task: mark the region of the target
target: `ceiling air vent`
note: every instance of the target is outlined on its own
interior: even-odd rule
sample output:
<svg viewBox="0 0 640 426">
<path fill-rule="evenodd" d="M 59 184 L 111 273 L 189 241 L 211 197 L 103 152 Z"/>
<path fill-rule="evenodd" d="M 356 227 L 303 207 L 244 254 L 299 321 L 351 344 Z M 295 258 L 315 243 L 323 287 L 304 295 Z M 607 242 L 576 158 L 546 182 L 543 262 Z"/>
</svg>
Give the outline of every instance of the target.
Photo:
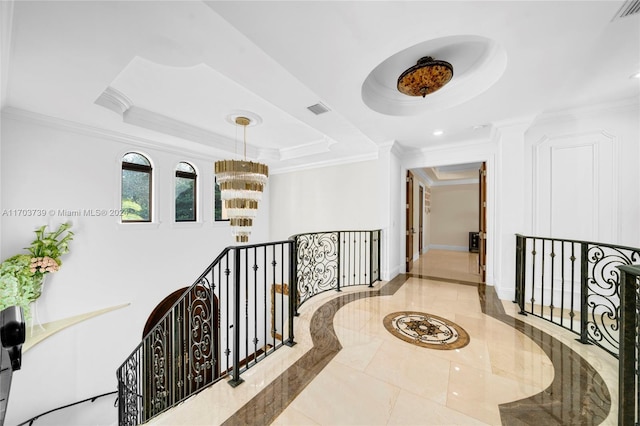
<svg viewBox="0 0 640 426">
<path fill-rule="evenodd" d="M 317 103 L 317 104 L 307 107 L 310 111 L 317 115 L 319 115 L 329 111 L 329 108 L 325 106 L 325 105 L 321 103 Z"/>
<path fill-rule="evenodd" d="M 614 20 L 637 14 L 640 12 L 640 0 L 626 0 L 623 4 L 619 10 L 616 14 L 613 19 Z"/>
</svg>

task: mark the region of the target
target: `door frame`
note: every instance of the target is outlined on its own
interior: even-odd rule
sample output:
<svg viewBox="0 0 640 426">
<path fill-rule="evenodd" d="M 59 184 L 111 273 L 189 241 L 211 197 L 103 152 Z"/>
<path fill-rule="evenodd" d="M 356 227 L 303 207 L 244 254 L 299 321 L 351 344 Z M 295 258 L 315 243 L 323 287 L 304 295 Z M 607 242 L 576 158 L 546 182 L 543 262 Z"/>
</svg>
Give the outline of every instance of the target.
<svg viewBox="0 0 640 426">
<path fill-rule="evenodd" d="M 482 284 L 486 283 L 486 270 L 487 238 L 487 171 L 486 162 L 482 162 L 479 172 L 479 246 L 478 265 Z"/>
<path fill-rule="evenodd" d="M 405 262 L 405 272 L 408 273 L 412 269 L 413 263 L 413 236 L 415 232 L 413 220 L 413 200 L 414 176 L 411 170 L 407 170 L 406 179 L 406 204 L 405 209 L 406 213 L 405 240 L 405 251 L 406 255 Z"/>
<path fill-rule="evenodd" d="M 419 256 L 422 255 L 424 248 L 424 222 L 425 188 L 420 182 L 419 184 L 419 196 L 418 227 L 418 250 Z"/>
</svg>

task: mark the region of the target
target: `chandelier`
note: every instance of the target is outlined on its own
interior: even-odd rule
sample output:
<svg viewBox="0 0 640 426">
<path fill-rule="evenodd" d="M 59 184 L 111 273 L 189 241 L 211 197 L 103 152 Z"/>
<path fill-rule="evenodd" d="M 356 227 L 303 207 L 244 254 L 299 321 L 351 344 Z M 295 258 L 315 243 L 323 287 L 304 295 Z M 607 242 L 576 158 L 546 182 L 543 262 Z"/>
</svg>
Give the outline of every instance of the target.
<svg viewBox="0 0 640 426">
<path fill-rule="evenodd" d="M 252 121 L 246 117 L 235 117 L 235 123 L 244 128 L 244 160 L 223 160 L 215 162 L 215 175 L 221 191 L 221 199 L 223 200 L 236 242 L 244 243 L 248 241 L 254 219 L 257 214 L 258 204 L 262 197 L 262 193 L 267 182 L 268 174 L 268 165 L 246 161 L 246 128 Z"/>
<path fill-rule="evenodd" d="M 403 72 L 398 79 L 397 88 L 400 92 L 409 96 L 420 96 L 424 97 L 438 90 L 449 82 L 453 76 L 453 68 L 451 64 L 445 61 L 435 60 L 431 56 L 426 56 L 419 59 L 416 64 Z"/>
</svg>

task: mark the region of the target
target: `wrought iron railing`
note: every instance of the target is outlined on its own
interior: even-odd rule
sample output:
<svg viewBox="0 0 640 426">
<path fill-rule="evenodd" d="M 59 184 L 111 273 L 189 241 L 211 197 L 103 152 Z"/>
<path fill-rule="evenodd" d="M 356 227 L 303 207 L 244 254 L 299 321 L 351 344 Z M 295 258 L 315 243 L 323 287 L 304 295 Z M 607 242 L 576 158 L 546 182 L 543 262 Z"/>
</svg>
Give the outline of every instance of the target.
<svg viewBox="0 0 640 426">
<path fill-rule="evenodd" d="M 297 235 L 286 241 L 228 248 L 224 250 L 147 335 L 117 371 L 119 390 L 119 424 L 129 426 L 141 424 L 223 378 L 229 378 L 229 384 L 236 386 L 242 382 L 240 374 L 282 346 L 294 344 L 293 319 L 298 307 L 312 296 L 331 289 L 339 290 L 345 286 L 370 285 L 380 279 L 380 230 L 370 231 L 340 231 Z"/>
<path fill-rule="evenodd" d="M 638 328 L 640 324 L 640 266 L 619 266 L 621 272 L 620 295 L 621 300 L 620 321 L 619 382 L 618 424 L 622 426 L 640 424 L 640 370 L 639 366 L 640 354 L 640 337 L 638 333 Z"/>
<path fill-rule="evenodd" d="M 297 307 L 315 295 L 332 289 L 338 291 L 345 287 L 365 284 L 371 286 L 380 279 L 380 229 L 371 231 L 342 231 L 299 234 L 292 237 L 296 243 L 296 247 L 298 302 Z"/>
<path fill-rule="evenodd" d="M 230 377 L 229 383 L 234 387 L 242 382 L 239 374 L 253 366 L 284 344 L 293 345 L 293 307 L 288 304 L 296 299 L 289 297 L 288 287 L 294 283 L 295 253 L 293 240 L 270 243 L 226 248 L 144 338 L 138 346 L 117 371 L 119 387 L 119 425 L 136 425 L 144 422 L 225 377 Z"/>
<path fill-rule="evenodd" d="M 88 398 L 49 410 L 18 424 L 17 426 L 30 426 L 42 424 L 50 425 L 63 424 L 67 423 L 70 418 L 78 419 L 80 411 L 85 414 L 84 418 L 88 418 L 99 419 L 107 424 L 109 419 L 115 419 L 116 413 L 117 399 L 114 401 L 110 398 L 103 398 L 110 396 L 117 398 L 117 390 Z M 95 405 L 102 405 L 97 409 Z M 86 412 L 92 412 L 88 416 Z"/>
<path fill-rule="evenodd" d="M 615 357 L 619 357 L 620 339 L 620 266 L 640 263 L 640 249 L 592 242 L 516 235 L 516 282 L 515 295 L 521 314 L 532 314 L 550 321 L 579 335 L 579 342 L 596 344 Z"/>
</svg>

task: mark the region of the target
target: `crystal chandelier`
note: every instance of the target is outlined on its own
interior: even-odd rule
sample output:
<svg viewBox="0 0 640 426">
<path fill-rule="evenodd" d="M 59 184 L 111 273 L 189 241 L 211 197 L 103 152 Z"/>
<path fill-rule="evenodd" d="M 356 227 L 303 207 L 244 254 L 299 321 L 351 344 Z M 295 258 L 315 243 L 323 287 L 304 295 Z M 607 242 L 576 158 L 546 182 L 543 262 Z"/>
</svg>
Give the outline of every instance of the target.
<svg viewBox="0 0 640 426">
<path fill-rule="evenodd" d="M 244 160 L 223 160 L 215 162 L 215 175 L 221 191 L 221 199 L 223 200 L 232 229 L 232 233 L 235 237 L 237 242 L 243 243 L 248 241 L 253 221 L 257 214 L 258 205 L 268 178 L 268 166 L 260 163 L 256 163 L 246 160 L 246 127 L 252 122 L 248 117 L 236 117 L 234 122 L 244 128 Z"/>
</svg>

